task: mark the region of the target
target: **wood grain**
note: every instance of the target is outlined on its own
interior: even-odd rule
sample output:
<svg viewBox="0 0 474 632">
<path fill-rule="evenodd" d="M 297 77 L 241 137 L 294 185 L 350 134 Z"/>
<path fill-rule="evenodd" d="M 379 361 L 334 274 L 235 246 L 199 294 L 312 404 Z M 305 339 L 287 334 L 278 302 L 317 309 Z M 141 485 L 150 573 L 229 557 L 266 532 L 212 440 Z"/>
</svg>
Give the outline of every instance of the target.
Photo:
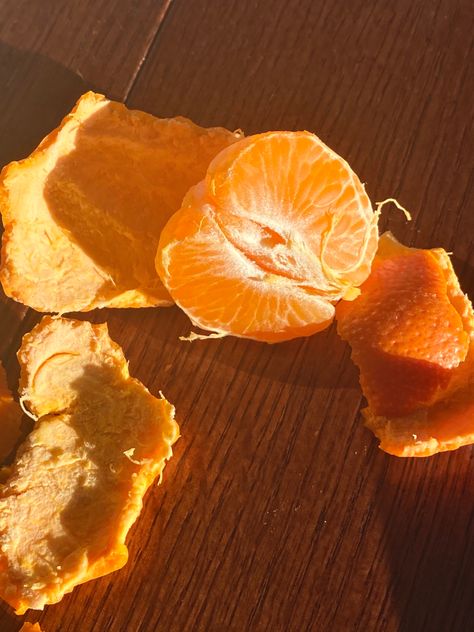
<svg viewBox="0 0 474 632">
<path fill-rule="evenodd" d="M 40 619 L 45 632 L 148 632 L 341 631 L 464 632 L 471 629 L 474 613 L 474 467 L 471 447 L 425 460 L 400 460 L 381 453 L 358 416 L 361 397 L 348 349 L 331 329 L 319 335 L 274 346 L 233 339 L 185 344 L 177 336 L 189 332 L 189 320 L 175 308 L 157 310 L 105 310 L 80 317 L 108 322 L 112 336 L 124 346 L 132 371 L 156 393 L 160 388 L 176 406 L 183 435 L 165 472 L 164 485 L 149 492 L 141 518 L 130 535 L 130 562 L 122 571 L 81 587 L 41 614 L 29 612 L 28 620 Z M 8 65 L 14 78 L 25 54 L 32 69 L 20 89 L 0 92 L 0 127 L 17 110 L 41 97 L 45 105 L 36 118 L 37 131 L 67 109 L 82 87 L 69 73 L 79 68 L 86 82 L 159 116 L 188 115 L 200 124 L 241 127 L 248 133 L 268 129 L 310 129 L 350 161 L 374 201 L 393 195 L 412 211 L 415 220 L 409 225 L 398 212 L 387 213 L 383 223 L 408 244 L 450 249 L 464 289 L 474 295 L 474 217 L 472 211 L 472 48 L 473 10 L 470 1 L 434 0 L 430 2 L 339 0 L 329 3 L 306 0 L 123 2 L 48 3 L 55 18 L 44 18 L 43 3 L 23 0 L 0 4 L 0 40 L 8 42 Z M 2 359 L 6 359 L 12 384 L 15 378 L 14 350 L 39 316 L 5 300 L 2 315 Z M 5 605 L 0 618 L 0 628 L 8 632 L 21 626 Z M 45 64 L 57 80 L 45 84 L 36 64 Z M 17 155 L 27 146 L 19 139 Z M 16 150 L 13 133 L 9 152 Z"/>
<path fill-rule="evenodd" d="M 82 0 L 78 3 L 65 0 L 3 0 L 1 4 L 0 41 L 22 51 L 41 54 L 64 67 L 97 89 L 106 91 L 110 98 L 125 99 L 157 33 L 171 0 Z"/>
</svg>

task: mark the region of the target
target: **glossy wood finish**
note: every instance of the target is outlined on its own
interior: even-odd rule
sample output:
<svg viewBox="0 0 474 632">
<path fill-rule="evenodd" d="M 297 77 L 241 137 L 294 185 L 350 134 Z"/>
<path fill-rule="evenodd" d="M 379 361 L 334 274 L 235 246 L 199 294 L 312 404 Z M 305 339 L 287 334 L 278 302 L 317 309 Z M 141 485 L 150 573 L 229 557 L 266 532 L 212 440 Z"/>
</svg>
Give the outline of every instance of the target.
<svg viewBox="0 0 474 632">
<path fill-rule="evenodd" d="M 124 346 L 132 370 L 155 394 L 160 389 L 175 403 L 182 434 L 161 486 L 149 491 L 141 518 L 130 534 L 130 561 L 123 570 L 79 588 L 43 613 L 28 612 L 27 620 L 40 620 L 45 632 L 304 632 L 387 631 L 466 632 L 474 621 L 474 453 L 470 447 L 424 460 L 401 460 L 382 453 L 360 419 L 361 396 L 347 347 L 338 339 L 333 328 L 315 337 L 272 346 L 234 339 L 186 344 L 177 338 L 190 330 L 189 320 L 175 308 L 151 310 L 105 310 L 80 317 L 108 322 L 112 336 Z M 270 129 L 310 129 L 350 161 L 374 201 L 394 196 L 412 211 L 415 220 L 407 225 L 400 213 L 387 211 L 383 223 L 408 244 L 450 249 L 464 289 L 474 296 L 474 215 L 472 211 L 472 53 L 473 9 L 469 1 L 264 0 L 80 1 L 7 0 L 0 4 L 0 122 L 2 163 L 24 156 L 70 107 L 79 94 L 90 87 L 160 116 L 187 115 L 200 124 L 243 128 L 248 133 Z M 21 337 L 40 316 L 4 298 L 1 309 L 1 353 L 14 388 L 18 370 L 14 356 Z M 17 631 L 21 622 L 4 603 L 0 615 L 0 630 Z"/>
</svg>

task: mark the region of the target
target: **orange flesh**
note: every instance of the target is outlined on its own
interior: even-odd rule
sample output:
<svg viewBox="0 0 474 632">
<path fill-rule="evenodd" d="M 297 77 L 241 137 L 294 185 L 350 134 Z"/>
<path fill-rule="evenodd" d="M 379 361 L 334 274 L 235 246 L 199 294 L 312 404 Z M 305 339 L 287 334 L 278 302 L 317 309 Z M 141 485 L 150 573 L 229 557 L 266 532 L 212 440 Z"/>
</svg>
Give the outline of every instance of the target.
<svg viewBox="0 0 474 632">
<path fill-rule="evenodd" d="M 326 327 L 334 316 L 334 303 L 360 284 L 368 275 L 378 236 L 375 216 L 365 191 L 349 165 L 327 147 L 315 136 L 307 132 L 273 132 L 246 138 L 225 149 L 210 163 L 205 180 L 189 191 L 179 212 L 170 219 L 161 235 L 156 261 L 158 273 L 174 300 L 189 316 L 194 324 L 206 330 L 273 342 L 311 334 Z"/>
<path fill-rule="evenodd" d="M 361 386 L 368 403 L 364 413 L 367 424 L 381 440 L 380 448 L 398 456 L 425 456 L 474 442 L 474 318 L 471 303 L 461 290 L 447 254 L 441 249 L 421 250 L 404 247 L 386 232 L 381 238 L 370 276 L 361 287 L 361 295 L 352 302 L 340 302 L 336 311 L 339 334 L 352 346 L 352 358 L 359 368 Z"/>
<path fill-rule="evenodd" d="M 126 563 L 128 555 L 125 539 L 130 528 L 140 513 L 143 497 L 151 483 L 159 476 L 172 453 L 171 447 L 178 435 L 178 427 L 174 420 L 174 409 L 166 400 L 153 397 L 143 385 L 129 375 L 127 363 L 119 346 L 109 338 L 106 326 L 59 318 L 46 317 L 25 337 L 18 355 L 22 371 L 20 386 L 26 405 L 37 418 L 34 428 L 19 448 L 9 477 L 0 490 L 0 596 L 22 615 L 28 608 L 42 609 L 46 604 L 55 603 L 79 584 L 121 568 Z"/>
</svg>

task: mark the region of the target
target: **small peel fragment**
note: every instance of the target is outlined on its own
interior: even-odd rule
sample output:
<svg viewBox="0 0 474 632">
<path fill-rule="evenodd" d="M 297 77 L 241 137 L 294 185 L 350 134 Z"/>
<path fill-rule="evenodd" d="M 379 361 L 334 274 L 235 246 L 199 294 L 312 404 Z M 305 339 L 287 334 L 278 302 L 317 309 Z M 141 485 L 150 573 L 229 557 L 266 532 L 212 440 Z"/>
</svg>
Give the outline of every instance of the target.
<svg viewBox="0 0 474 632">
<path fill-rule="evenodd" d="M 0 176 L 0 206 L 4 227 L 0 279 L 6 295 L 41 312 L 64 313 L 89 310 L 99 307 L 142 307 L 171 305 L 173 301 L 156 274 L 154 260 L 161 230 L 171 215 L 178 210 L 186 191 L 202 179 L 210 162 L 220 151 L 241 138 L 241 134 L 221 128 L 203 128 L 184 118 L 161 119 L 110 100 L 99 94 L 88 92 L 82 96 L 57 129 L 53 130 L 27 159 L 5 165 Z"/>
<path fill-rule="evenodd" d="M 39 622 L 35 623 L 25 622 L 19 632 L 42 632 Z"/>
<path fill-rule="evenodd" d="M 229 334 L 222 332 L 211 332 L 207 334 L 199 334 L 195 332 L 191 331 L 187 336 L 180 336 L 179 339 L 181 341 L 190 342 L 207 340 L 224 338 L 229 336 Z"/>
<path fill-rule="evenodd" d="M 137 465 L 143 465 L 149 462 L 150 462 L 151 459 L 141 459 L 141 460 L 133 458 L 133 456 L 135 452 L 135 448 L 130 448 L 129 450 L 125 450 L 123 453 L 131 462 Z"/>
<path fill-rule="evenodd" d="M 359 368 L 361 386 L 369 406 L 362 411 L 367 425 L 380 440 L 380 449 L 394 455 L 404 457 L 414 456 L 422 457 L 474 443 L 474 314 L 471 303 L 461 289 L 448 255 L 443 249 L 422 250 L 403 246 L 389 233 L 385 233 L 380 239 L 371 274 L 361 288 L 361 296 L 352 302 L 340 303 L 336 309 L 338 333 L 352 346 L 352 359 Z"/>
<path fill-rule="evenodd" d="M 126 535 L 141 511 L 143 497 L 154 480 L 161 476 L 179 432 L 174 416 L 174 407 L 164 399 L 155 398 L 141 383 L 130 376 L 126 360 L 120 347 L 109 338 L 106 325 L 93 325 L 87 322 L 46 316 L 23 340 L 18 356 L 21 368 L 20 391 L 27 407 L 37 418 L 34 428 L 20 447 L 8 478 L 0 490 L 0 596 L 22 615 L 28 608 L 42 609 L 46 604 L 55 603 L 79 584 L 121 568 L 127 561 Z"/>
<path fill-rule="evenodd" d="M 0 363 L 0 463 L 4 461 L 12 452 L 20 439 L 22 434 L 21 429 L 21 421 L 22 415 L 20 406 L 13 398 L 7 384 L 5 370 Z M 2 477 L 0 473 L 0 481 Z"/>
</svg>

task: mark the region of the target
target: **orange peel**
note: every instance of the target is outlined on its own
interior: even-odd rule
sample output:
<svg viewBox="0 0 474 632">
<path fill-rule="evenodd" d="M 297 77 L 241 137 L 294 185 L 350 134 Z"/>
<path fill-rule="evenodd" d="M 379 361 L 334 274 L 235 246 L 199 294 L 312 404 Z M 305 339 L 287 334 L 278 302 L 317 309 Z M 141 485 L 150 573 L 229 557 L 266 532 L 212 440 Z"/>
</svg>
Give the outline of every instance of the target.
<svg viewBox="0 0 474 632">
<path fill-rule="evenodd" d="M 448 255 L 443 249 L 422 250 L 403 246 L 388 232 L 381 236 L 370 276 L 361 287 L 361 295 L 352 302 L 341 302 L 336 310 L 338 332 L 351 346 L 353 359 L 360 371 L 360 382 L 369 406 L 362 411 L 367 425 L 379 439 L 381 449 L 398 456 L 428 456 L 441 451 L 451 450 L 474 442 L 474 316 L 471 302 L 462 291 Z"/>
<path fill-rule="evenodd" d="M 154 262 L 160 232 L 169 217 L 178 209 L 187 190 L 203 178 L 210 161 L 220 151 L 241 137 L 241 133 L 233 133 L 222 128 L 205 129 L 184 118 L 160 119 L 144 112 L 132 110 L 99 94 L 89 92 L 82 96 L 57 129 L 50 133 L 28 158 L 5 166 L 0 177 L 0 206 L 4 227 L 0 280 L 7 295 L 39 311 L 61 313 L 90 310 L 97 307 L 143 307 L 172 304 L 171 298 L 156 274 Z"/>
<path fill-rule="evenodd" d="M 7 385 L 6 376 L 3 366 L 0 363 L 0 464 L 11 454 L 22 435 L 21 428 L 22 413 L 20 407 L 13 397 Z"/>
<path fill-rule="evenodd" d="M 34 428 L 19 448 L 9 477 L 0 490 L 0 596 L 22 615 L 28 608 L 42 609 L 45 605 L 57 602 L 77 585 L 120 568 L 127 562 L 128 554 L 124 539 L 141 511 L 143 496 L 156 477 L 161 477 L 166 461 L 172 456 L 172 445 L 179 436 L 173 406 L 163 398 L 157 399 L 137 380 L 130 377 L 127 362 L 120 347 L 109 338 L 106 325 L 95 325 L 85 322 L 46 316 L 24 339 L 18 354 L 21 370 L 20 389 L 27 407 L 37 418 Z"/>
</svg>

